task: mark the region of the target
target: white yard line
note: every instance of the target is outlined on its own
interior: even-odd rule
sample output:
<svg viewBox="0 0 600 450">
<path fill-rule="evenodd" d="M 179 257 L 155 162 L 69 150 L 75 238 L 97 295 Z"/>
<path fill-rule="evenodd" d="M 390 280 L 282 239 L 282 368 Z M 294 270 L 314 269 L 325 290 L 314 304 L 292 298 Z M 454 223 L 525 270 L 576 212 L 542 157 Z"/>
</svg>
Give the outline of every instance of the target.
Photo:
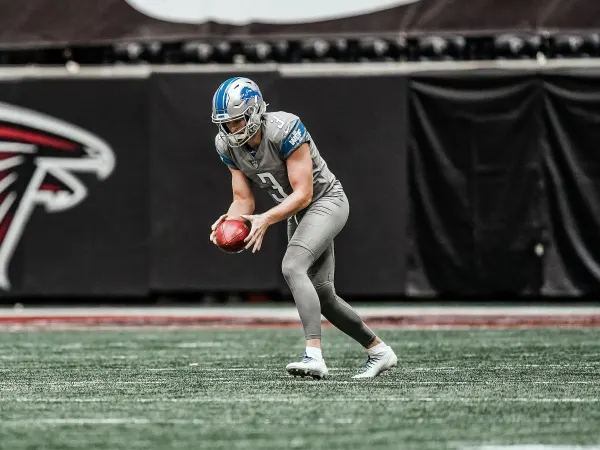
<svg viewBox="0 0 600 450">
<path fill-rule="evenodd" d="M 201 419 L 189 419 L 153 420 L 142 418 L 73 418 L 51 419 L 32 419 L 8 421 L 3 421 L 0 426 L 12 426 L 35 425 L 137 425 L 160 424 L 203 424 L 207 422 Z"/>
<path fill-rule="evenodd" d="M 349 402 L 353 401 L 368 402 L 398 402 L 451 403 L 496 403 L 500 402 L 513 403 L 600 403 L 600 398 L 595 397 L 581 398 L 564 398 L 552 397 L 546 398 L 524 397 L 398 397 L 386 396 L 382 397 L 372 396 L 356 396 L 349 395 L 339 398 L 320 398 L 319 402 Z M 202 397 L 190 398 L 129 398 L 119 397 L 119 403 L 252 403 L 263 402 L 272 403 L 306 403 L 314 402 L 313 398 L 283 396 L 256 396 L 244 398 L 220 397 L 207 395 Z M 0 398 L 0 402 L 35 403 L 92 403 L 115 402 L 115 397 L 95 398 L 71 398 L 61 397 L 47 398 L 25 397 L 15 397 L 11 398 Z"/>
<path fill-rule="evenodd" d="M 166 419 L 156 420 L 144 418 L 110 418 L 97 417 L 93 418 L 44 418 L 2 421 L 0 427 L 42 426 L 46 425 L 55 426 L 84 425 L 162 425 L 166 424 L 181 425 L 194 425 L 213 424 L 213 421 L 195 418 L 191 419 Z M 600 447 L 576 447 L 554 446 L 486 446 L 484 447 L 464 447 L 464 450 L 558 450 L 566 449 L 600 450 Z M 363 423 L 365 419 L 351 417 L 345 418 L 339 417 L 332 419 L 319 418 L 316 422 L 320 424 L 350 424 Z M 408 424 L 444 424 L 448 420 L 437 418 L 409 420 L 402 418 L 393 421 Z M 580 419 L 562 418 L 563 419 L 531 420 L 527 423 L 551 424 L 560 423 L 578 423 L 586 421 Z M 278 420 L 266 418 L 258 422 L 265 424 L 291 424 L 292 420 L 286 419 Z M 242 420 L 237 421 L 229 419 L 228 420 L 218 419 L 219 425 L 238 425 L 247 423 Z M 516 420 L 502 421 L 502 422 L 503 423 L 520 423 Z"/>
<path fill-rule="evenodd" d="M 298 312 L 294 307 L 270 305 L 255 307 L 226 307 L 218 306 L 162 308 L 103 307 L 93 308 L 88 307 L 74 308 L 59 307 L 37 308 L 0 308 L 0 317 L 29 317 L 33 316 L 52 317 L 87 317 L 108 316 L 161 317 L 165 316 L 182 318 L 191 317 L 207 317 L 275 318 L 299 320 Z M 519 316 L 600 315 L 600 307 L 584 306 L 518 306 L 510 307 L 488 306 L 464 306 L 460 307 L 446 306 L 375 306 L 353 305 L 359 314 L 365 317 L 396 316 L 418 316 L 427 315 L 431 316 L 450 315 L 473 316 L 495 316 L 500 315 Z"/>
<path fill-rule="evenodd" d="M 106 381 L 102 380 L 84 381 L 60 381 L 56 382 L 40 381 L 29 381 L 25 384 L 14 382 L 0 382 L 0 390 L 7 391 L 26 391 L 32 386 L 67 387 L 103 385 L 105 384 L 112 385 L 147 385 L 170 384 L 172 380 L 164 380 L 156 381 L 116 381 L 112 380 Z M 397 386 L 408 385 L 425 386 L 432 385 L 463 386 L 468 385 L 475 386 L 487 385 L 496 386 L 499 384 L 495 381 L 482 381 L 478 380 L 468 381 L 388 381 L 378 380 L 375 382 L 377 386 Z M 209 380 L 220 384 L 235 385 L 278 385 L 284 382 L 295 382 L 294 378 L 265 380 L 244 380 L 210 376 Z M 575 384 L 588 385 L 600 385 L 600 381 L 537 381 L 533 380 L 517 381 L 510 381 L 502 381 L 503 386 L 527 385 L 532 384 L 555 385 Z M 356 385 L 361 382 L 349 380 L 335 380 L 329 379 L 324 382 L 329 385 Z M 344 373 L 353 373 L 353 371 L 349 370 Z M 307 381 L 312 381 L 307 378 Z"/>
</svg>

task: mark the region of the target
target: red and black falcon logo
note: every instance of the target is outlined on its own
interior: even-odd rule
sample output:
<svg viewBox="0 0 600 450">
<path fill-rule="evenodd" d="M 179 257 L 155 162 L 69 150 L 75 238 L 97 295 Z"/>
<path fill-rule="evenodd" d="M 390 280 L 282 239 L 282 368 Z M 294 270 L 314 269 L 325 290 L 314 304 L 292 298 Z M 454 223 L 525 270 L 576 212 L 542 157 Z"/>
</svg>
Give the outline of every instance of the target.
<svg viewBox="0 0 600 450">
<path fill-rule="evenodd" d="M 87 131 L 68 123 L 40 113 L 0 102 L 0 288 L 9 289 L 8 267 L 13 254 L 33 210 L 36 205 L 43 205 L 48 212 L 58 212 L 74 207 L 86 198 L 87 190 L 84 184 L 76 177 L 75 173 L 84 172 L 96 174 L 99 179 L 106 179 L 112 172 L 115 165 L 114 153 L 106 142 Z"/>
</svg>

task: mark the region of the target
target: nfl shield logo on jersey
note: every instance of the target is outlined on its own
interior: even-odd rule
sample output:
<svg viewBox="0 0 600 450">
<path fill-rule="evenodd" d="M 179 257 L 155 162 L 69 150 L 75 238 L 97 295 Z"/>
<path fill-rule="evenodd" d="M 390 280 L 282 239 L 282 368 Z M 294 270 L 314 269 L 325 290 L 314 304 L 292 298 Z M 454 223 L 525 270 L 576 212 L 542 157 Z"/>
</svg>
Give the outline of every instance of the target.
<svg viewBox="0 0 600 450">
<path fill-rule="evenodd" d="M 254 168 L 258 168 L 259 162 L 255 160 L 252 160 L 251 162 Z"/>
</svg>

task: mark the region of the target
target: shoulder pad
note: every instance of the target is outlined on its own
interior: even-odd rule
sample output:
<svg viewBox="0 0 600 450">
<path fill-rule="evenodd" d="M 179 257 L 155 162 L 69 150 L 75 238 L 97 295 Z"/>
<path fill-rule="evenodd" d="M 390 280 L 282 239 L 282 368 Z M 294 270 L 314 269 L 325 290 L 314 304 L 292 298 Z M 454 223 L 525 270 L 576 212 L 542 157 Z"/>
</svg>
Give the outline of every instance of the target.
<svg viewBox="0 0 600 450">
<path fill-rule="evenodd" d="M 280 155 L 283 159 L 287 159 L 300 145 L 310 140 L 310 136 L 305 127 L 297 115 L 281 111 L 280 112 L 268 113 L 267 118 L 266 134 L 268 139 L 275 143 L 279 149 Z"/>
<path fill-rule="evenodd" d="M 225 141 L 221 137 L 218 133 L 215 138 L 215 144 L 216 150 L 219 155 L 222 162 L 233 169 L 238 169 L 232 158 L 229 147 Z"/>
</svg>

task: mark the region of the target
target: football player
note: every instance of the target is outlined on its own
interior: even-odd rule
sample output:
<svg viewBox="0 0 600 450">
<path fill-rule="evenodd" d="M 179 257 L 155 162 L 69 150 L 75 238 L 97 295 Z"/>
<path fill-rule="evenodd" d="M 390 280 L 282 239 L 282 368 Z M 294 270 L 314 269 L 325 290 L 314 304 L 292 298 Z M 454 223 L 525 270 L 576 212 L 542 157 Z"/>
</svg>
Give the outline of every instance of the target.
<svg viewBox="0 0 600 450">
<path fill-rule="evenodd" d="M 247 250 L 259 251 L 269 226 L 287 219 L 288 243 L 282 263 L 282 273 L 292 293 L 303 326 L 306 342 L 305 354 L 300 361 L 289 363 L 285 369 L 292 375 L 306 375 L 319 379 L 328 376 L 328 370 L 321 350 L 321 314 L 335 326 L 367 349 L 368 356 L 365 368 L 353 378 L 372 378 L 397 365 L 397 358 L 393 350 L 365 325 L 355 310 L 336 294 L 334 283 L 334 238 L 343 229 L 349 214 L 349 203 L 341 183 L 330 170 L 302 121 L 293 114 L 281 111 L 266 112 L 267 106 L 257 84 L 248 78 L 236 77 L 224 81 L 215 92 L 212 105 L 212 121 L 219 127 L 214 143 L 221 160 L 229 169 L 232 181 L 233 201 L 227 212 L 212 225 L 210 239 L 215 244 L 215 230 L 223 220 L 241 218 L 251 221 L 251 230 L 245 241 Z M 255 202 L 249 179 L 266 190 L 277 204 L 262 214 L 254 214 Z"/>
</svg>

